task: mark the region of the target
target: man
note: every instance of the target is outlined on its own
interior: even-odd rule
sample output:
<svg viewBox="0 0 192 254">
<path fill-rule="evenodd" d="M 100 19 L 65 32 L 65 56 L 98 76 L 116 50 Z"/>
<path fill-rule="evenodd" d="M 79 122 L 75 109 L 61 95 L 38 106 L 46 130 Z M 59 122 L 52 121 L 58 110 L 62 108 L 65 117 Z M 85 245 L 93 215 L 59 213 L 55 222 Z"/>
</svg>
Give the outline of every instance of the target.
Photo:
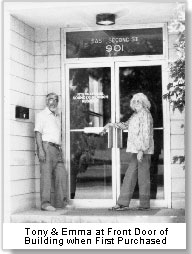
<svg viewBox="0 0 192 254">
<path fill-rule="evenodd" d="M 64 207 L 67 195 L 67 176 L 66 171 L 64 167 L 61 148 L 61 123 L 59 115 L 57 112 L 58 102 L 58 95 L 54 93 L 51 93 L 46 96 L 46 108 L 36 115 L 36 119 L 35 126 L 35 134 L 37 146 L 37 152 L 40 163 L 40 189 L 41 205 L 41 209 L 47 211 L 54 211 L 58 208 Z M 55 190 L 54 194 L 55 198 L 55 208 L 51 204 L 51 189 L 52 175 L 54 178 L 54 184 Z"/>
</svg>

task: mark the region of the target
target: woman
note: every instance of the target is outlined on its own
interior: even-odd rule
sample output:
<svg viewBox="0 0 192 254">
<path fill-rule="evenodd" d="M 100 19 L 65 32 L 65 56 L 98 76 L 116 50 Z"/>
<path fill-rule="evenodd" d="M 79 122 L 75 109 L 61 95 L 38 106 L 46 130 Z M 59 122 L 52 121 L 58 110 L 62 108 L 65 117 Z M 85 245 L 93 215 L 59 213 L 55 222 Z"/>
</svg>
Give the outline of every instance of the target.
<svg viewBox="0 0 192 254">
<path fill-rule="evenodd" d="M 150 208 L 150 172 L 151 156 L 154 152 L 153 127 L 153 120 L 151 115 L 150 110 L 151 105 L 146 95 L 142 93 L 138 93 L 133 96 L 130 102 L 130 106 L 134 112 L 127 122 L 123 122 L 111 124 L 107 124 L 104 128 L 104 132 L 110 126 L 114 126 L 115 128 L 119 128 L 124 130 L 128 128 L 128 133 L 127 148 L 129 165 L 125 175 L 121 189 L 120 195 L 117 202 L 117 205 L 111 208 L 111 210 L 121 211 L 129 209 L 129 206 L 135 187 L 138 177 L 140 206 L 139 207 L 140 210 L 146 210 Z"/>
</svg>

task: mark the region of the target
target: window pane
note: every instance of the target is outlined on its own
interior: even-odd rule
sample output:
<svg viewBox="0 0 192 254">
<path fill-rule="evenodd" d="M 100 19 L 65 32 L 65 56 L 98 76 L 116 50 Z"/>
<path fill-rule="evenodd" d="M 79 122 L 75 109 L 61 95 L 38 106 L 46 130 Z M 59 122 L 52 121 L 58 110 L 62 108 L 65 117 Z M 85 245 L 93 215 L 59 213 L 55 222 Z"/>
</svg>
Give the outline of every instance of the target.
<svg viewBox="0 0 192 254">
<path fill-rule="evenodd" d="M 110 120 L 111 116 L 111 72 L 110 68 L 84 68 L 80 69 L 71 69 L 70 72 L 70 129 L 82 129 L 86 127 L 102 127 Z"/>
<path fill-rule="evenodd" d="M 127 121 L 133 112 L 130 106 L 130 101 L 134 93 L 141 92 L 147 95 L 151 103 L 151 113 L 153 118 L 154 124 L 154 143 L 155 149 L 154 154 L 151 158 L 151 166 L 150 170 L 151 180 L 151 199 L 164 199 L 164 163 L 163 132 L 162 90 L 161 66 L 143 66 L 141 67 L 121 67 L 119 72 L 120 88 L 120 114 L 121 118 L 120 121 Z M 124 131 L 123 136 L 123 147 L 120 152 L 121 168 L 121 184 L 124 177 L 124 175 L 128 167 L 128 157 L 126 152 L 127 138 L 128 133 Z M 136 184 L 135 190 L 133 198 L 139 198 L 138 188 L 138 184 Z"/>
<path fill-rule="evenodd" d="M 82 199 L 112 199 L 112 172 L 111 149 L 108 149 L 108 139 L 107 135 L 101 137 L 99 134 L 92 131 L 93 127 L 103 127 L 111 118 L 111 68 L 80 68 L 78 69 L 70 69 L 70 130 L 71 128 L 70 137 L 70 146 L 71 144 L 70 158 L 71 198 Z"/>
<path fill-rule="evenodd" d="M 130 29 L 114 30 L 92 31 L 66 32 L 66 58 L 80 58 L 103 57 L 130 56 L 139 55 L 163 55 L 163 37 L 162 28 L 146 28 L 142 29 Z"/>
<path fill-rule="evenodd" d="M 111 150 L 107 146 L 108 139 L 107 135 L 103 136 L 98 135 L 94 134 L 87 134 L 80 132 L 72 132 L 71 135 L 71 175 L 70 173 L 71 181 L 71 198 L 82 199 L 108 199 L 112 198 L 112 171 Z"/>
</svg>

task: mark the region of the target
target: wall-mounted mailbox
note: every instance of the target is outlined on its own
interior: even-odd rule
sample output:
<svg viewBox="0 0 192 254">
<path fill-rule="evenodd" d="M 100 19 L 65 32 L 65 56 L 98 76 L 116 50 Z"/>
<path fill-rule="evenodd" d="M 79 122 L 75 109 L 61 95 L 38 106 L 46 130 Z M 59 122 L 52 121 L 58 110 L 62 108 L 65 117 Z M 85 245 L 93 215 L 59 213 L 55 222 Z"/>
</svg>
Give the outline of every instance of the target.
<svg viewBox="0 0 192 254">
<path fill-rule="evenodd" d="M 20 106 L 16 106 L 15 117 L 21 119 L 29 119 L 29 108 L 24 107 Z"/>
</svg>

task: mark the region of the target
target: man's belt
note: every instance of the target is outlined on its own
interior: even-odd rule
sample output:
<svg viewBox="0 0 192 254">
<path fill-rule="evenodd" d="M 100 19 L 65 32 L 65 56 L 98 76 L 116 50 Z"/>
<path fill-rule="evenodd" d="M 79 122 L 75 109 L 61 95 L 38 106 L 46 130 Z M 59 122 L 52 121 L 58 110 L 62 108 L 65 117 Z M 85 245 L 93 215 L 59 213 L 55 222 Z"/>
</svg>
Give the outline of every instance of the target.
<svg viewBox="0 0 192 254">
<path fill-rule="evenodd" d="M 61 149 L 61 146 L 57 144 L 50 142 L 48 142 L 48 144 L 57 148 L 57 149 Z"/>
</svg>

